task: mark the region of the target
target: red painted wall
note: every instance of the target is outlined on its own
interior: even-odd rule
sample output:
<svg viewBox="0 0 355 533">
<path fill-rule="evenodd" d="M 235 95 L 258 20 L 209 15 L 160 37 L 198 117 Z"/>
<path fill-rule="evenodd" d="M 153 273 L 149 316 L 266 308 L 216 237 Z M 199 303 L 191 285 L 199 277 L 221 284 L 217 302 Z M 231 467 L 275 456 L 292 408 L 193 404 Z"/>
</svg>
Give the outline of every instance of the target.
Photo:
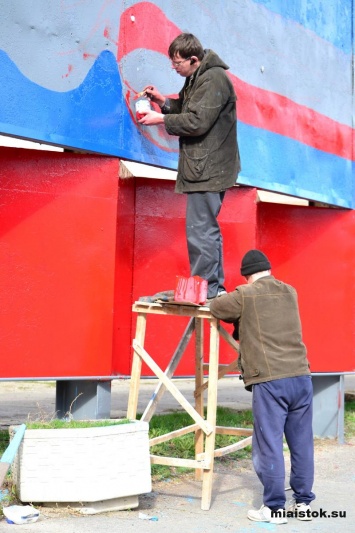
<svg viewBox="0 0 355 533">
<path fill-rule="evenodd" d="M 301 317 L 303 325 L 304 340 L 307 346 L 312 372 L 322 372 L 355 371 L 355 256 L 354 252 L 355 226 L 355 211 L 309 207 L 286 206 L 271 204 L 260 204 L 258 220 L 258 245 L 270 256 L 274 275 L 295 286 L 298 292 Z"/>
<path fill-rule="evenodd" d="M 1 363 L 0 378 L 100 377 L 130 373 L 136 317 L 131 311 L 132 303 L 141 296 L 175 288 L 176 276 L 189 274 L 185 235 L 185 196 L 174 194 L 174 182 L 161 180 L 120 178 L 120 165 L 118 159 L 96 156 L 2 148 L 0 152 L 0 312 Z M 355 213 L 351 211 L 257 203 L 256 189 L 239 187 L 227 192 L 220 219 L 224 241 L 226 286 L 229 291 L 243 281 L 239 273 L 240 259 L 249 248 L 259 247 L 269 255 L 276 276 L 294 285 L 298 292 L 305 339 L 314 372 L 355 371 L 354 253 Z M 163 368 L 175 350 L 187 323 L 185 317 L 164 317 L 151 315 L 148 320 L 146 348 Z M 177 371 L 177 375 L 191 375 L 194 371 L 193 343 L 188 349 Z M 236 355 L 221 339 L 221 362 L 230 362 Z M 208 351 L 208 328 L 206 328 L 206 355 Z"/>
<path fill-rule="evenodd" d="M 110 374 L 112 365 L 113 291 L 115 275 L 115 257 L 118 167 L 118 160 L 112 158 L 28 150 L 0 148 L 0 298 L 1 378 L 17 377 L 84 376 Z"/>
<path fill-rule="evenodd" d="M 258 247 L 265 251 L 271 259 L 274 275 L 295 286 L 298 292 L 303 329 L 313 372 L 334 372 L 355 371 L 354 324 L 355 320 L 354 267 L 354 257 L 352 245 L 355 228 L 354 212 L 345 210 L 258 203 L 255 188 L 235 188 L 228 191 L 220 216 L 220 222 L 224 239 L 226 286 L 229 291 L 244 280 L 239 273 L 240 259 L 249 248 Z M 189 275 L 184 223 L 185 197 L 174 193 L 174 183 L 141 179 L 136 181 L 136 210 L 133 289 L 133 300 L 163 290 L 174 288 L 177 274 Z M 166 317 L 150 315 L 147 324 L 146 349 L 162 366 L 166 366 L 178 343 L 187 323 L 187 319 L 178 317 Z M 177 370 L 176 375 L 190 375 L 194 373 L 193 341 Z M 235 357 L 234 353 L 221 339 L 221 362 L 229 362 Z M 123 373 L 129 373 L 132 350 L 129 359 L 121 359 L 117 367 Z M 136 318 L 133 313 L 132 336 L 134 335 Z M 208 352 L 208 330 L 206 330 L 206 355 Z M 142 373 L 150 372 L 145 366 Z"/>
<path fill-rule="evenodd" d="M 136 179 L 136 205 L 133 292 L 133 300 L 137 300 L 140 296 L 151 295 L 162 290 L 174 289 L 177 275 L 189 276 L 189 267 L 185 237 L 185 195 L 174 194 L 174 182 L 146 179 Z M 256 190 L 249 188 L 234 188 L 228 191 L 219 217 L 225 236 L 225 247 L 226 283 L 227 289 L 232 290 L 239 276 L 237 260 L 246 249 L 255 244 L 256 213 Z M 170 317 L 149 315 L 145 347 L 148 351 L 163 367 L 167 365 L 179 342 L 188 321 L 186 317 Z M 176 375 L 190 375 L 194 373 L 193 339 L 177 370 Z M 119 369 L 122 373 L 130 373 L 131 351 L 130 358 L 126 360 L 120 360 Z M 232 361 L 236 356 L 226 345 L 221 358 L 225 361 Z M 133 313 L 132 335 L 134 335 L 136 317 Z M 206 354 L 208 351 L 208 329 L 206 335 Z M 143 373 L 150 374 L 149 370 L 144 366 Z"/>
</svg>

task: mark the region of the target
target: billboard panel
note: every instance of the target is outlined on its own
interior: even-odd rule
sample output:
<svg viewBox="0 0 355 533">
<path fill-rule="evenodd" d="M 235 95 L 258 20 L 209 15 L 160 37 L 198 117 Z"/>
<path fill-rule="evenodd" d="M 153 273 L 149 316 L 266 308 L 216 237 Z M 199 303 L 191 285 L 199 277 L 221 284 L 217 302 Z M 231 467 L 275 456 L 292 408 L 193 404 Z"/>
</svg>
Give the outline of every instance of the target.
<svg viewBox="0 0 355 533">
<path fill-rule="evenodd" d="M 0 133 L 81 150 L 106 154 L 176 170 L 178 154 L 178 138 L 167 135 L 164 126 L 144 127 L 137 124 L 134 114 L 134 97 L 146 84 L 154 84 L 166 95 L 176 95 L 184 81 L 171 68 L 167 53 L 171 40 L 182 31 L 193 32 L 206 48 L 213 48 L 230 67 L 229 73 L 238 97 L 238 134 L 242 163 L 239 183 L 349 208 L 354 208 L 354 63 L 354 0 L 299 0 L 293 3 L 277 0 L 192 0 L 183 3 L 170 0 L 147 2 L 111 0 L 51 0 L 18 0 L 14 2 L 0 1 L 2 24 L 0 35 L 0 62 L 1 84 Z"/>
</svg>

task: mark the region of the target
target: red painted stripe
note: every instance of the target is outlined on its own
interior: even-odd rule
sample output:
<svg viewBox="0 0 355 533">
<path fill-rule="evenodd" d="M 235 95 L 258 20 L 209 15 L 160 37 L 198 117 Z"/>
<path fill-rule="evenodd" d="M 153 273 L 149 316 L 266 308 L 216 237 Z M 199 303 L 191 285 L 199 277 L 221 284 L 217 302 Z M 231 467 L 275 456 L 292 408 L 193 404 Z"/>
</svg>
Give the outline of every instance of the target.
<svg viewBox="0 0 355 533">
<path fill-rule="evenodd" d="M 167 55 L 168 48 L 171 42 L 181 31 L 178 27 L 168 20 L 165 14 L 155 5 L 148 2 L 142 2 L 134 5 L 123 12 L 121 16 L 120 23 L 118 40 L 119 44 L 117 60 L 120 62 L 124 56 L 136 49 L 142 48 L 152 50 Z"/>
<path fill-rule="evenodd" d="M 355 160 L 354 139 L 354 129 L 349 126 L 340 123 L 303 105 L 298 104 L 287 97 L 253 86 L 230 74 L 231 79 L 238 96 L 238 119 L 249 125 L 291 138 L 314 148 L 351 160 Z M 147 49 L 166 55 L 170 43 L 181 31 L 178 27 L 168 20 L 163 11 L 149 2 L 141 2 L 129 8 L 122 14 L 120 23 L 119 36 L 118 61 L 122 60 L 124 56 L 138 48 Z"/>
<path fill-rule="evenodd" d="M 232 74 L 230 76 L 238 96 L 238 118 L 243 122 L 256 127 L 265 129 L 284 136 L 291 138 L 320 150 L 351 160 L 355 160 L 354 147 L 354 129 L 335 121 L 328 117 L 319 113 L 312 109 L 296 103 L 287 97 L 261 89 L 244 82 Z"/>
</svg>

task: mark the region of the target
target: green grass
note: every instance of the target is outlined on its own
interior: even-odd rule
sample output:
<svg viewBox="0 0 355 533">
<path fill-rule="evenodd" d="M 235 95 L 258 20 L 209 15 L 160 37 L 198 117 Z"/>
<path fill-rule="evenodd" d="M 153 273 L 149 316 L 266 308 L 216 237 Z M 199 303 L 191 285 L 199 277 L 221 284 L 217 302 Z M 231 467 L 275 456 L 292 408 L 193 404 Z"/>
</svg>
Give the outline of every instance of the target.
<svg viewBox="0 0 355 533">
<path fill-rule="evenodd" d="M 194 422 L 187 413 L 181 411 L 168 414 L 154 416 L 150 422 L 149 437 L 153 438 L 190 425 Z M 151 448 L 151 454 L 171 457 L 194 458 L 194 432 L 181 437 L 162 443 Z M 251 428 L 253 423 L 251 410 L 239 411 L 218 407 L 217 412 L 217 426 Z M 355 438 L 355 401 L 346 401 L 344 421 L 346 439 Z M 75 421 L 67 422 L 60 420 L 54 419 L 49 422 L 32 422 L 27 424 L 27 428 L 60 427 L 91 427 L 87 421 Z M 163 478 L 178 474 L 188 469 L 176 468 L 160 465 L 152 465 L 152 472 L 154 479 Z M 216 459 L 216 462 L 227 462 L 231 460 L 238 460 L 251 457 L 251 447 L 249 446 L 232 454 Z M 225 435 L 216 435 L 216 448 L 227 446 L 245 437 L 236 437 Z M 5 450 L 9 441 L 8 430 L 0 430 L 0 457 Z M 95 426 L 129 422 L 126 420 L 112 421 L 92 422 Z"/>
<path fill-rule="evenodd" d="M 131 422 L 127 419 L 90 421 L 72 420 L 69 421 L 57 419 L 53 419 L 49 421 L 33 421 L 26 424 L 26 429 L 76 429 L 81 428 L 102 427 L 115 425 L 127 424 Z"/>
<path fill-rule="evenodd" d="M 195 450 L 194 433 L 188 434 L 151 447 L 151 453 L 155 455 L 188 459 L 194 459 L 195 455 Z M 190 425 L 194 423 L 193 419 L 185 412 L 177 412 L 164 415 L 156 415 L 151 419 L 149 433 L 151 438 L 160 436 Z M 251 428 L 253 422 L 251 410 L 241 411 L 235 411 L 227 408 L 217 407 L 217 426 Z M 180 467 L 172 467 L 161 465 L 152 465 L 152 474 L 154 479 L 161 479 L 189 471 L 189 469 Z M 248 446 L 227 456 L 215 459 L 218 462 L 224 462 L 233 459 L 251 458 L 251 447 Z M 216 448 L 224 447 L 239 441 L 246 437 L 240 436 L 216 435 Z"/>
<path fill-rule="evenodd" d="M 355 401 L 351 400 L 353 401 L 346 401 L 345 403 L 344 426 L 345 438 L 350 438 L 355 437 Z"/>
</svg>

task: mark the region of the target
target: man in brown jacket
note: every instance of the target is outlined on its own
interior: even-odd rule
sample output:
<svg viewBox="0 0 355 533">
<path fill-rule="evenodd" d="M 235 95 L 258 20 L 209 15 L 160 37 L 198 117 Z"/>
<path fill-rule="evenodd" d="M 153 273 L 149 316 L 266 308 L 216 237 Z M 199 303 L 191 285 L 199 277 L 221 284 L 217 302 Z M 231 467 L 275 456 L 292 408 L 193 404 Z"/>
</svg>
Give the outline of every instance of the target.
<svg viewBox="0 0 355 533">
<path fill-rule="evenodd" d="M 217 218 L 220 211 L 226 190 L 235 185 L 240 168 L 239 153 L 237 141 L 236 96 L 232 83 L 226 72 L 229 67 L 211 49 L 204 50 L 198 39 L 192 34 L 182 33 L 170 44 L 168 52 L 173 69 L 186 80 L 177 98 L 166 98 L 153 86 L 148 85 L 145 89 L 146 95 L 161 107 L 161 113 L 149 111 L 139 122 L 147 126 L 163 124 L 168 134 L 179 136 L 179 162 L 175 192 L 187 194 L 186 231 L 191 276 L 198 275 L 208 281 L 207 299 L 211 299 L 225 292 L 224 281 L 222 238 Z"/>
<path fill-rule="evenodd" d="M 240 340 L 240 365 L 246 389 L 253 392 L 253 408 L 254 426 L 252 444 L 253 466 L 263 486 L 263 504 L 259 510 L 250 510 L 247 515 L 250 520 L 280 524 L 287 523 L 287 516 L 294 516 L 301 520 L 312 520 L 310 503 L 315 497 L 312 491 L 314 477 L 314 462 L 312 422 L 312 406 L 313 390 L 305 346 L 302 341 L 302 335 L 296 291 L 293 287 L 274 278 L 271 274 L 271 265 L 266 255 L 258 250 L 251 250 L 242 258 L 241 273 L 246 278 L 247 284 L 238 286 L 234 291 L 213 300 L 210 304 L 211 313 L 218 318 L 235 324 L 234 337 Z M 291 461 L 290 485 L 293 491 L 293 500 L 285 511 L 285 469 L 283 453 L 283 434 L 290 449 Z"/>
</svg>

